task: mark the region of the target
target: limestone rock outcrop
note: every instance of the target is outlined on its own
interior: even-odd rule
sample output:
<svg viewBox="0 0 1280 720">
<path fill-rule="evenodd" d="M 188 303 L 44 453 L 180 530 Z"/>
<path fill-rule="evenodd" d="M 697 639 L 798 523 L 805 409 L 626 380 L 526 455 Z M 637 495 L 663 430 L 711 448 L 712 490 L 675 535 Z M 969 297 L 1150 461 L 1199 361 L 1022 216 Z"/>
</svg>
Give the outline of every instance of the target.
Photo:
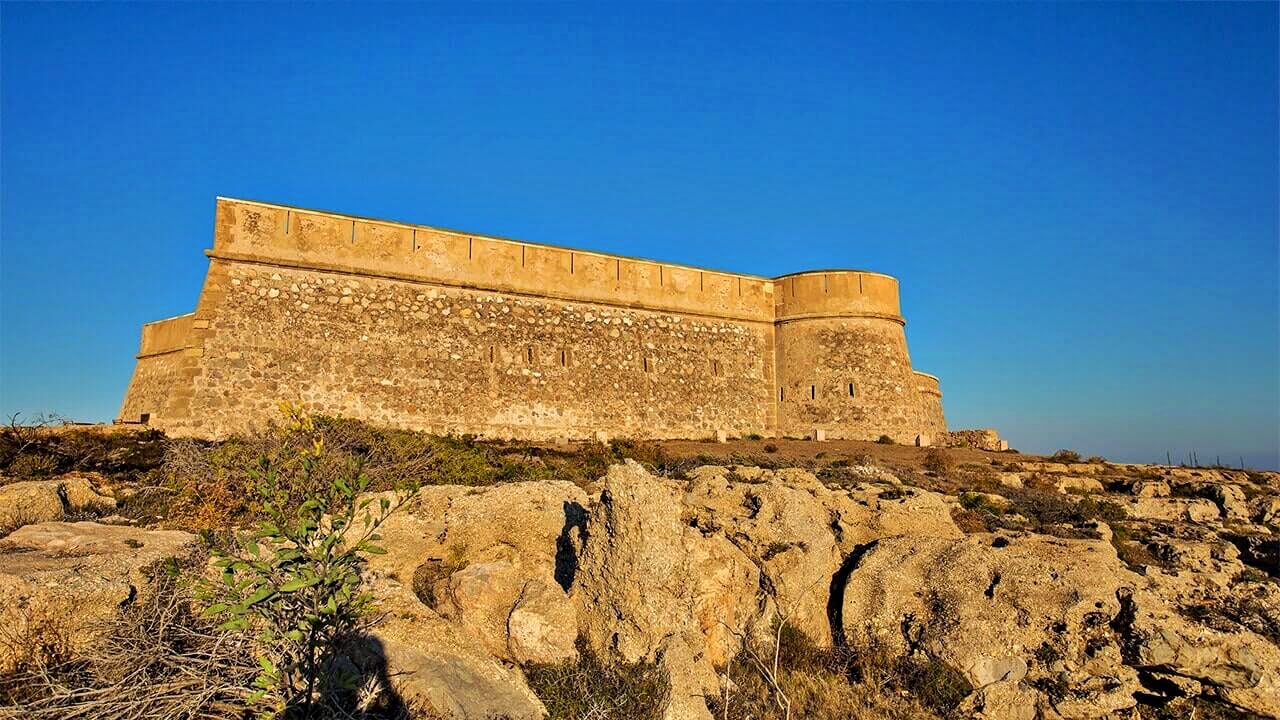
<svg viewBox="0 0 1280 720">
<path fill-rule="evenodd" d="M 526 680 L 533 666 L 573 663 L 584 646 L 604 662 L 654 662 L 671 680 L 664 717 L 670 720 L 711 720 L 708 699 L 722 696 L 725 666 L 750 642 L 769 642 L 780 621 L 816 643 L 944 669 L 948 677 L 963 677 L 954 716 L 1006 720 L 1058 720 L 1133 716 L 1135 705 L 1204 700 L 1261 716 L 1280 717 L 1280 541 L 1274 527 L 1275 493 L 1252 477 L 1220 470 L 1164 474 L 1045 463 L 1019 473 L 990 471 L 976 491 L 952 497 L 874 473 L 818 477 L 805 470 L 703 465 L 680 480 L 659 476 L 628 460 L 585 489 L 564 481 L 523 482 L 484 487 L 428 486 L 415 493 L 380 528 L 387 554 L 369 556 L 365 578 L 383 616 L 370 634 L 370 649 L 400 697 L 452 718 L 542 718 L 547 711 Z M 158 560 L 197 556 L 199 545 L 190 534 L 57 521 L 23 527 L 0 541 L 0 622 L 11 622 L 34 603 L 86 603 L 88 619 L 104 617 L 135 595 Z M 95 500 L 78 485 L 55 496 L 90 508 Z M 1004 478 L 1035 472 L 1028 488 L 1011 488 Z M 1097 514 L 1065 521 L 1066 508 L 1092 508 Z M 968 522 L 976 507 L 988 515 L 985 525 Z M 14 497 L 48 497 L 30 486 Z"/>
<path fill-rule="evenodd" d="M 92 473 L 71 473 L 50 479 L 19 481 L 0 486 L 0 532 L 15 529 L 29 524 L 60 521 L 71 517 L 89 515 L 95 516 L 112 514 L 117 506 L 115 499 L 99 492 L 95 484 L 99 478 Z"/>
<path fill-rule="evenodd" d="M 163 562 L 172 559 L 184 562 L 195 560 L 201 552 L 198 539 L 190 533 L 103 525 L 91 522 L 50 522 L 26 525 L 0 540 L 0 625 L 12 631 L 4 636 L 21 637 L 23 626 L 34 619 L 57 622 L 64 616 L 75 623 L 69 629 L 74 645 L 81 646 L 95 638 L 95 623 L 110 618 L 118 608 L 134 601 L 150 581 L 150 572 Z M 6 648 L 0 642 L 0 672 L 18 648 Z"/>
</svg>

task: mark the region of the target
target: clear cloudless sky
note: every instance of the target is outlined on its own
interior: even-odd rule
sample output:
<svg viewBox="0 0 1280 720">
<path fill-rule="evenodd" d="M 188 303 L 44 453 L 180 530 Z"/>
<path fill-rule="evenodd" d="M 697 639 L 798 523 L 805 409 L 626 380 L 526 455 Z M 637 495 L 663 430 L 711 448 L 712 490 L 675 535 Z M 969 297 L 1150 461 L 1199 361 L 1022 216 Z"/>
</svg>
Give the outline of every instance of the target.
<svg viewBox="0 0 1280 720">
<path fill-rule="evenodd" d="M 572 5 L 2 4 L 0 14 L 0 412 L 55 412 L 80 420 L 112 420 L 129 380 L 142 322 L 192 311 L 206 268 L 216 195 L 265 200 L 766 275 L 845 265 L 899 276 L 913 365 L 941 377 L 948 423 L 955 428 L 996 426 L 1024 452 L 1071 448 L 1120 460 L 1149 461 L 1197 450 L 1201 461 L 1280 465 L 1280 384 L 1278 4 L 1146 4 Z"/>
</svg>

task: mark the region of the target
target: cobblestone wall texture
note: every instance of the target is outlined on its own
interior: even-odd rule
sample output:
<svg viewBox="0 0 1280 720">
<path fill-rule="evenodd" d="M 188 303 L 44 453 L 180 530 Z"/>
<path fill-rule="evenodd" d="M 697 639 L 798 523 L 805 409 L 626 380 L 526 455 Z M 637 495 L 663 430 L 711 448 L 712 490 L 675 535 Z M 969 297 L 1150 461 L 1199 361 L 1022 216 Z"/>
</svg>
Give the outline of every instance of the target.
<svg viewBox="0 0 1280 720">
<path fill-rule="evenodd" d="M 225 437 L 278 417 L 280 401 L 302 402 L 311 411 L 432 432 L 532 439 L 609 437 L 688 438 L 750 435 L 874 439 L 886 434 L 900 442 L 925 441 L 946 431 L 937 379 L 911 369 L 895 279 L 872 272 L 831 270 L 768 279 L 246 201 L 219 199 L 208 274 L 194 313 L 145 325 L 137 365 L 119 416 L 125 422 L 145 421 L 178 436 Z"/>
</svg>

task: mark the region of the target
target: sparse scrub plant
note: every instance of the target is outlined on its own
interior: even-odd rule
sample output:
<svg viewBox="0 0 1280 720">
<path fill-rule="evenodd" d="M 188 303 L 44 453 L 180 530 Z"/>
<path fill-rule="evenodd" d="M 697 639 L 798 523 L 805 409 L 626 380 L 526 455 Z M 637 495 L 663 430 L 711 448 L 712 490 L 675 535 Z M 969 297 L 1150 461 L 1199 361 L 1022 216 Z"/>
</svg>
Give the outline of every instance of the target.
<svg viewBox="0 0 1280 720">
<path fill-rule="evenodd" d="M 1079 463 L 1081 459 L 1080 453 L 1067 449 L 1060 449 L 1052 455 L 1049 459 L 1054 462 L 1069 464 L 1072 463 Z"/>
<path fill-rule="evenodd" d="M 579 638 L 578 645 L 579 658 L 576 662 L 555 665 L 535 664 L 525 668 L 525 674 L 530 688 L 545 706 L 552 720 L 657 720 L 662 717 L 670 691 L 670 683 L 664 671 L 655 664 L 642 662 L 633 664 L 604 661 L 595 654 L 585 641 Z"/>
<path fill-rule="evenodd" d="M 947 475 L 952 469 L 953 465 L 950 457 L 945 451 L 935 448 L 931 448 L 927 453 L 923 463 L 925 469 L 938 475 Z"/>
</svg>

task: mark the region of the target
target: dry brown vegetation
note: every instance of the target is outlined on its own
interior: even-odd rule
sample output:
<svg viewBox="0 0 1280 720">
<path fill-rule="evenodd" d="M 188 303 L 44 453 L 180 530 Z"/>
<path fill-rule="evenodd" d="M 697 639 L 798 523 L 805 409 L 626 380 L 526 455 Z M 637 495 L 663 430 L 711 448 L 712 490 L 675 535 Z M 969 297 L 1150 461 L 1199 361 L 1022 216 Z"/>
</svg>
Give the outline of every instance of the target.
<svg viewBox="0 0 1280 720">
<path fill-rule="evenodd" d="M 745 648 L 726 670 L 733 685 L 725 695 L 707 700 L 714 717 L 741 720 L 779 720 L 786 717 L 819 720 L 930 720 L 947 716 L 972 689 L 960 673 L 944 664 L 922 658 L 902 658 L 878 648 L 820 647 L 800 631 L 785 625 L 777 640 L 776 689 L 770 681 L 775 653 L 771 643 Z"/>
</svg>

